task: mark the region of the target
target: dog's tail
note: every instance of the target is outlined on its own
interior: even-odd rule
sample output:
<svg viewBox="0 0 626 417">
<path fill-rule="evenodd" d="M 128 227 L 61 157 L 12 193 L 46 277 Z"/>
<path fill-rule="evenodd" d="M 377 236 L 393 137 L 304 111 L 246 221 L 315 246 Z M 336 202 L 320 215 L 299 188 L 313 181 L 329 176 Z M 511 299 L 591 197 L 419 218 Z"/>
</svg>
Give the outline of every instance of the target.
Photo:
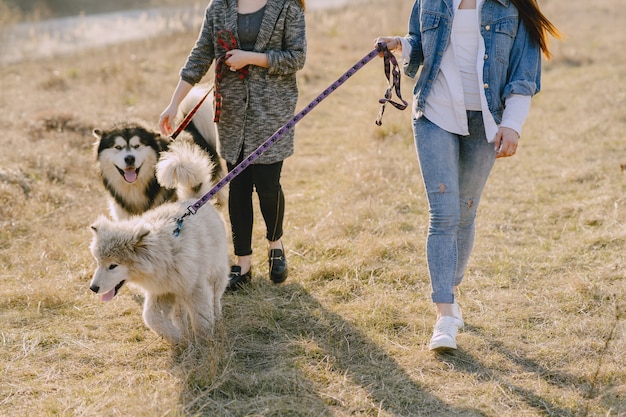
<svg viewBox="0 0 626 417">
<path fill-rule="evenodd" d="M 211 175 L 214 185 L 224 177 L 226 170 L 219 155 L 217 133 L 217 129 L 213 120 L 213 94 L 211 93 L 206 98 L 196 112 L 185 130 L 192 137 L 194 142 L 208 153 L 213 163 L 213 169 Z M 194 87 L 189 92 L 178 108 L 177 124 L 181 123 L 182 121 L 206 95 L 208 90 L 202 87 Z"/>
<path fill-rule="evenodd" d="M 204 148 L 211 154 L 217 151 L 217 138 L 216 127 L 214 123 L 213 100 L 212 94 L 209 94 L 197 111 L 186 129 L 193 136 L 196 143 Z M 179 124 L 193 109 L 207 93 L 207 89 L 200 87 L 193 87 L 186 96 L 179 106 L 178 114 L 176 120 L 176 124 Z M 206 144 L 199 143 L 201 138 Z"/>
<path fill-rule="evenodd" d="M 186 132 L 191 135 L 195 143 L 207 152 L 212 164 L 211 165 L 210 177 L 213 185 L 223 178 L 226 170 L 218 153 L 218 142 L 216 126 L 214 122 L 213 101 L 213 95 L 211 92 L 203 102 L 185 129 Z M 179 106 L 176 125 L 182 122 L 182 121 L 206 95 L 208 91 L 208 88 L 196 86 L 191 89 Z M 227 198 L 227 191 L 224 189 L 218 192 L 216 204 L 221 206 L 226 204 Z M 161 185 L 165 186 L 162 182 Z"/>
<path fill-rule="evenodd" d="M 200 197 L 207 193 L 212 187 L 211 174 L 214 169 L 214 164 L 207 153 L 190 141 L 180 140 L 176 140 L 169 147 L 168 151 L 162 152 L 156 167 L 156 176 L 158 181 L 163 187 L 176 189 L 177 196 L 179 200 L 183 200 Z"/>
</svg>

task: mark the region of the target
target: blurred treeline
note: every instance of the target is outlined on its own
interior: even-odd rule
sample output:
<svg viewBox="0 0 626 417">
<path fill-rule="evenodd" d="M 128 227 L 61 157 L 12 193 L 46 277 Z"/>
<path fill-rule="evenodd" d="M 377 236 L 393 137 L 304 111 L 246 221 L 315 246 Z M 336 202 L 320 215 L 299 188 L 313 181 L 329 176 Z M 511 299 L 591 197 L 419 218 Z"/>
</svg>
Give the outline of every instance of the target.
<svg viewBox="0 0 626 417">
<path fill-rule="evenodd" d="M 164 6 L 180 6 L 191 5 L 204 2 L 197 0 L 0 0 L 0 21 L 7 20 L 38 20 L 79 15 L 82 14 L 92 14 L 112 12 L 116 11 Z"/>
</svg>

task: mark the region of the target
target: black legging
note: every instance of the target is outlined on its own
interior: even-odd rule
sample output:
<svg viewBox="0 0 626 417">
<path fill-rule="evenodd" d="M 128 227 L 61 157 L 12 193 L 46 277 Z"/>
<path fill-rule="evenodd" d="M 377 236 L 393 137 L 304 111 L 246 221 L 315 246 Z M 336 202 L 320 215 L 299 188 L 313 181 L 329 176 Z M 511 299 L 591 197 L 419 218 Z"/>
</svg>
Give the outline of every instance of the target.
<svg viewBox="0 0 626 417">
<path fill-rule="evenodd" d="M 275 241 L 281 238 L 283 234 L 283 224 L 285 200 L 280 182 L 280 178 L 283 162 L 282 161 L 269 165 L 258 164 L 251 164 L 230 182 L 229 191 L 229 213 L 235 256 L 246 256 L 252 254 L 253 207 L 252 200 L 253 187 L 255 188 L 259 199 L 260 209 L 267 229 L 266 238 L 270 241 Z M 228 163 L 227 167 L 229 172 L 236 166 Z"/>
</svg>

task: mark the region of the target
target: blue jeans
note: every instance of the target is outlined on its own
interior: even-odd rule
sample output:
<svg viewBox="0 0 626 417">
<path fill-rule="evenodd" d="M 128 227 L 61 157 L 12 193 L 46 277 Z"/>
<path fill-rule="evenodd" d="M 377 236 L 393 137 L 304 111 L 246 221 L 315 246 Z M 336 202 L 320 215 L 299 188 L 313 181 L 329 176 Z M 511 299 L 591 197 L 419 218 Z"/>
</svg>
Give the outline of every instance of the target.
<svg viewBox="0 0 626 417">
<path fill-rule="evenodd" d="M 428 266 L 432 288 L 431 298 L 434 303 L 454 303 L 453 287 L 461 283 L 473 247 L 475 232 L 474 222 L 481 195 L 495 161 L 494 144 L 487 141 L 485 134 L 481 111 L 468 111 L 469 136 L 463 136 L 450 133 L 438 127 L 423 116 L 413 120 L 413 126 L 417 152 L 428 201 L 430 218 L 426 249 Z"/>
</svg>

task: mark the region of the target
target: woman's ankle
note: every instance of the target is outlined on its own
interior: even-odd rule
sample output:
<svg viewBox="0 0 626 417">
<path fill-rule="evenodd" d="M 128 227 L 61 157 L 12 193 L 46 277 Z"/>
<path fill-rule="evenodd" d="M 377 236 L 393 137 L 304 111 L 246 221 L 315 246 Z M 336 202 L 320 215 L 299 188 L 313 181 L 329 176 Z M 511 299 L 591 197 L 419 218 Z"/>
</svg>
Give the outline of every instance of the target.
<svg viewBox="0 0 626 417">
<path fill-rule="evenodd" d="M 438 319 L 442 317 L 443 316 L 454 316 L 454 315 L 452 307 L 452 303 L 436 303 L 437 317 Z"/>
<path fill-rule="evenodd" d="M 281 239 L 274 241 L 268 241 L 268 250 L 279 249 L 283 250 L 283 247 Z"/>
<path fill-rule="evenodd" d="M 237 256 L 236 259 L 235 265 L 237 265 L 241 267 L 241 273 L 244 274 L 248 272 L 251 268 L 251 257 L 252 256 L 249 255 L 245 256 Z"/>
</svg>

